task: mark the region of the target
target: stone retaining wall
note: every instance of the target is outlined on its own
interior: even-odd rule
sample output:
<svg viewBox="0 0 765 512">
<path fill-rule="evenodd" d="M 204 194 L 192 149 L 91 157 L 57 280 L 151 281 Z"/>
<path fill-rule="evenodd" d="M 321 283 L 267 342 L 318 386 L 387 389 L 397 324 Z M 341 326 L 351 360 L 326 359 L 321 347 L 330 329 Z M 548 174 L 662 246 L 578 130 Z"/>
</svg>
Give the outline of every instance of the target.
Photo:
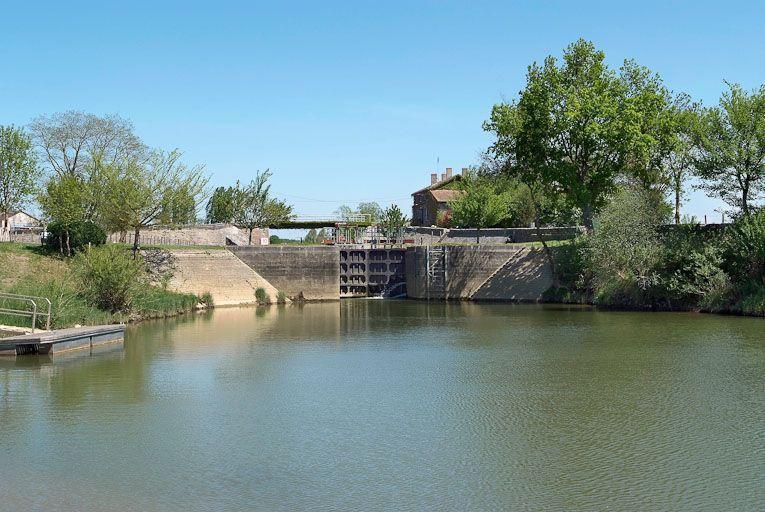
<svg viewBox="0 0 765 512">
<path fill-rule="evenodd" d="M 537 301 L 541 300 L 543 294 L 552 284 L 552 275 L 548 260 L 542 249 L 508 245 L 482 246 L 446 246 L 445 292 L 437 295 L 431 294 L 430 299 L 504 300 Z M 409 297 L 421 299 L 428 298 L 427 247 L 413 247 L 407 249 L 406 262 L 407 293 Z"/>
<path fill-rule="evenodd" d="M 238 245 L 246 245 L 248 241 L 248 231 L 229 224 L 202 224 L 174 227 L 150 226 L 141 230 L 140 241 L 142 245 L 170 245 L 193 246 L 225 246 L 231 243 Z M 264 245 L 268 244 L 269 230 L 265 229 L 254 229 L 252 237 L 252 245 Z M 121 234 L 114 233 L 108 237 L 111 242 L 121 242 Z M 131 232 L 125 234 L 125 242 L 132 244 L 134 239 Z"/>
<path fill-rule="evenodd" d="M 339 300 L 340 268 L 339 250 L 336 246 L 275 246 L 254 246 L 228 247 L 230 251 L 257 273 L 293 300 Z"/>
</svg>

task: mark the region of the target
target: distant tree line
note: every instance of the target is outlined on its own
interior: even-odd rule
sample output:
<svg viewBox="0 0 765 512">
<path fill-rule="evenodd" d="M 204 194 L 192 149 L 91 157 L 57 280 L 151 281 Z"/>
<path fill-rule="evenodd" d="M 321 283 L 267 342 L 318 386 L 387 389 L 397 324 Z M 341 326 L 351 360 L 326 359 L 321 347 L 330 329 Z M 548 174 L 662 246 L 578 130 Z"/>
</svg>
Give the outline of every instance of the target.
<svg viewBox="0 0 765 512">
<path fill-rule="evenodd" d="M 105 239 L 104 233 L 120 233 L 122 241 L 132 232 L 134 254 L 139 250 L 141 230 L 153 224 L 180 225 L 196 223 L 199 206 L 208 195 L 208 178 L 203 165 L 189 165 L 183 162 L 181 151 L 150 148 L 135 134 L 132 122 L 117 115 L 98 116 L 76 110 L 36 117 L 26 129 L 14 126 L 0 126 L 0 212 L 15 211 L 36 200 L 53 236 L 52 240 L 63 254 L 71 255 L 78 245 Z M 251 238 L 254 228 L 265 226 L 274 219 L 282 219 L 291 217 L 291 207 L 270 197 L 269 171 L 258 172 L 250 185 L 216 189 L 207 208 L 207 218 L 222 218 L 248 230 Z"/>
</svg>

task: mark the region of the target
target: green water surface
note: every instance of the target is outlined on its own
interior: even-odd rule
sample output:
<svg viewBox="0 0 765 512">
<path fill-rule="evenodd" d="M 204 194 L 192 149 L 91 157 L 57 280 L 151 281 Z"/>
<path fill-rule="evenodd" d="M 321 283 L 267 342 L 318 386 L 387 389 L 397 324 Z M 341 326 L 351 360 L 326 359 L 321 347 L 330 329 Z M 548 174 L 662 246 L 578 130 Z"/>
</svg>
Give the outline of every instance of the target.
<svg viewBox="0 0 765 512">
<path fill-rule="evenodd" d="M 207 314 L 130 326 L 124 346 L 93 355 L 0 359 L 0 510 L 124 511 L 279 510 L 661 510 L 716 511 L 765 510 L 765 319 L 674 313 L 599 312 L 590 309 L 528 305 L 429 304 L 411 301 L 353 300 L 341 302 L 252 309 L 219 309 Z"/>
</svg>

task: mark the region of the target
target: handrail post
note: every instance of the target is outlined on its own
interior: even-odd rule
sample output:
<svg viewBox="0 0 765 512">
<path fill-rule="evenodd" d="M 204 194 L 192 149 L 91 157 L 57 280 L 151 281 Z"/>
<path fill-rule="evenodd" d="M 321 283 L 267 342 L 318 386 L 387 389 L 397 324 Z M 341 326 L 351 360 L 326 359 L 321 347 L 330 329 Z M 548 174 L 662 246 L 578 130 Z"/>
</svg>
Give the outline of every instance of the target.
<svg viewBox="0 0 765 512">
<path fill-rule="evenodd" d="M 32 333 L 36 332 L 35 331 L 36 324 L 37 310 L 37 305 L 35 301 L 31 299 L 32 307 L 33 305 L 32 320 Z"/>
<path fill-rule="evenodd" d="M 47 298 L 43 298 L 47 303 L 48 306 L 46 324 L 46 330 L 50 330 L 51 317 L 52 309 L 52 305 L 51 301 Z"/>
</svg>

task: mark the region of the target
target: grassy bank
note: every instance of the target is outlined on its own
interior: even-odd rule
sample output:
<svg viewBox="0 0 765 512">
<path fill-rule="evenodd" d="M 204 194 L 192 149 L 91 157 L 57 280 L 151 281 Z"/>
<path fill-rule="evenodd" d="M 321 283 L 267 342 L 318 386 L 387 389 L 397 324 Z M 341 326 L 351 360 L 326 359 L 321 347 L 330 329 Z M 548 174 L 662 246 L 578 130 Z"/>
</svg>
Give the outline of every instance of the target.
<svg viewBox="0 0 765 512">
<path fill-rule="evenodd" d="M 29 245 L 3 242 L 0 246 L 0 292 L 46 297 L 52 301 L 51 327 L 56 328 L 70 327 L 76 324 L 91 325 L 114 323 L 174 315 L 195 309 L 199 300 L 195 295 L 175 293 L 157 286 L 141 283 L 136 288 L 130 308 L 126 310 L 111 311 L 100 308 L 85 296 L 81 277 L 73 270 L 73 260 L 62 258 L 56 253 L 38 245 Z M 0 325 L 30 326 L 30 318 L 0 314 Z M 37 327 L 44 327 L 44 321 L 40 320 Z M 18 307 L 20 303 L 14 302 L 14 307 Z"/>
</svg>

